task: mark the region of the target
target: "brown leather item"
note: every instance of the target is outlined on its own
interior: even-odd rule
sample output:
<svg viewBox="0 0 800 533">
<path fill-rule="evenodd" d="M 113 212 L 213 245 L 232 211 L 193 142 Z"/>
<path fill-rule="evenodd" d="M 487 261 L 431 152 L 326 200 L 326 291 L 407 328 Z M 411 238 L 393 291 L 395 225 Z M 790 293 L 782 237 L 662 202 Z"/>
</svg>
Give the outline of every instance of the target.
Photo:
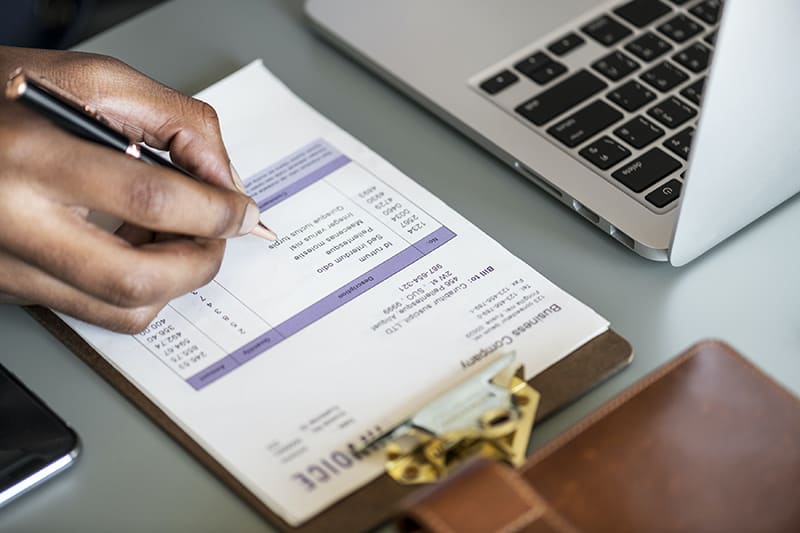
<svg viewBox="0 0 800 533">
<path fill-rule="evenodd" d="M 669 532 L 800 532 L 800 401 L 722 342 L 709 341 L 698 344 L 626 391 L 560 437 L 532 455 L 519 471 L 488 461 L 477 461 L 441 484 L 415 496 L 401 525 L 406 531 L 463 532 Z"/>
</svg>

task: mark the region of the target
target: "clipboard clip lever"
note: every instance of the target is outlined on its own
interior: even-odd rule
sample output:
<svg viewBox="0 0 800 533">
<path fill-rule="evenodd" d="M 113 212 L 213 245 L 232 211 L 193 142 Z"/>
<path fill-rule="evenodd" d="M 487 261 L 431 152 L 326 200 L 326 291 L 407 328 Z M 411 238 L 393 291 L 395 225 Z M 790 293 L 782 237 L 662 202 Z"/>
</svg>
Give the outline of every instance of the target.
<svg viewBox="0 0 800 533">
<path fill-rule="evenodd" d="M 434 482 L 442 478 L 468 458 L 478 455 L 505 462 L 513 466 L 520 466 L 524 461 L 540 396 L 523 378 L 523 366 L 515 363 L 513 352 L 503 355 L 471 379 L 460 384 L 432 402 L 389 434 L 386 446 L 386 472 L 400 484 L 421 484 Z"/>
</svg>

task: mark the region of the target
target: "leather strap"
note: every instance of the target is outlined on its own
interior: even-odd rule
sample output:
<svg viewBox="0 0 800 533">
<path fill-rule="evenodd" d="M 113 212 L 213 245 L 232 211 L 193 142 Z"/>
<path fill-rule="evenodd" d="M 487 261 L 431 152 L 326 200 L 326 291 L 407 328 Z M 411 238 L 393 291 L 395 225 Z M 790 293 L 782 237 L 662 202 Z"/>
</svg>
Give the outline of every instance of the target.
<svg viewBox="0 0 800 533">
<path fill-rule="evenodd" d="M 485 533 L 489 532 L 506 533 L 524 532 L 529 533 L 579 533 L 568 523 L 527 483 L 512 469 L 504 464 L 481 458 L 477 458 L 469 462 L 437 486 L 418 491 L 408 503 L 406 515 L 400 523 L 401 530 L 406 532 L 459 533 Z"/>
</svg>

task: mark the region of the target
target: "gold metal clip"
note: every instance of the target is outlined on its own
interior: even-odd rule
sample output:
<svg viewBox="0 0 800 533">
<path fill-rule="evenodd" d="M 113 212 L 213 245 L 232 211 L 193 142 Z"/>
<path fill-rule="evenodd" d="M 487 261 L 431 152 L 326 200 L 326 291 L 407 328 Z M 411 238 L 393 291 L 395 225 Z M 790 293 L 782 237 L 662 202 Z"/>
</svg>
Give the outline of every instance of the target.
<svg viewBox="0 0 800 533">
<path fill-rule="evenodd" d="M 514 353 L 503 356 L 474 378 L 458 386 L 430 404 L 407 422 L 392 432 L 386 447 L 386 470 L 391 477 L 402 484 L 418 484 L 434 482 L 442 478 L 469 457 L 479 455 L 518 466 L 523 464 L 540 395 L 524 381 L 522 365 L 514 364 Z"/>
</svg>

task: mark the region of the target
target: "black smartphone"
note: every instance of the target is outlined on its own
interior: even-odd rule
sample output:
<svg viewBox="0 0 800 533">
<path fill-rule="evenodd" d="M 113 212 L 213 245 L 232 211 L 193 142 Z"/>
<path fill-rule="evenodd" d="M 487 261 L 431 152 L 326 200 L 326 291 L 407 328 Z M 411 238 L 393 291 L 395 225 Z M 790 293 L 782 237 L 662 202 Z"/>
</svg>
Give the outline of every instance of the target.
<svg viewBox="0 0 800 533">
<path fill-rule="evenodd" d="M 0 365 L 0 507 L 68 467 L 75 461 L 79 452 L 79 440 L 75 432 L 68 426 L 40 399 L 27 388 L 10 372 Z"/>
</svg>

